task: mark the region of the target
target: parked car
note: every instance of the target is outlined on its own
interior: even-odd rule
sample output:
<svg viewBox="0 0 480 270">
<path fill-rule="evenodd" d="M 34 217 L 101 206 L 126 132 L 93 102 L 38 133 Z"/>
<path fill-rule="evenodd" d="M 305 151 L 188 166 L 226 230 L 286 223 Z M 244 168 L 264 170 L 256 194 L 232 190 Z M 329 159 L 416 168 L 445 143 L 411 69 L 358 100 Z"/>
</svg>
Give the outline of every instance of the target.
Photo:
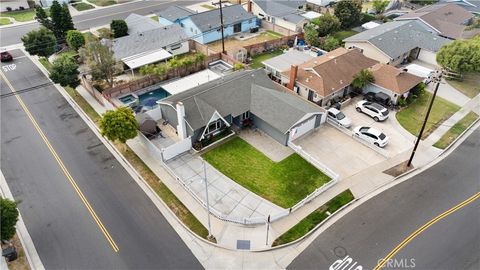
<svg viewBox="0 0 480 270">
<path fill-rule="evenodd" d="M 327 117 L 338 124 L 346 128 L 349 128 L 351 125 L 351 120 L 347 117 L 339 110 L 336 108 L 332 107 L 327 110 Z"/>
<path fill-rule="evenodd" d="M 385 134 L 378 130 L 371 127 L 361 126 L 354 128 L 354 134 L 361 139 L 365 140 L 367 142 L 375 145 L 382 148 L 387 145 L 389 138 Z"/>
<path fill-rule="evenodd" d="M 356 110 L 359 112 L 365 113 L 366 114 L 373 118 L 376 122 L 386 120 L 388 117 L 389 113 L 388 109 L 387 109 L 379 104 L 372 102 L 367 101 L 365 100 L 361 100 L 363 101 L 359 101 L 356 105 Z"/>
<path fill-rule="evenodd" d="M 390 96 L 387 95 L 387 94 L 380 92 L 376 93 L 372 92 L 367 92 L 369 93 L 364 94 L 364 100 L 365 100 L 378 103 L 384 105 L 384 106 L 388 106 L 390 102 Z"/>
<path fill-rule="evenodd" d="M 13 56 L 7 51 L 5 50 L 0 52 L 0 58 L 1 56 L 0 61 L 3 62 L 8 62 L 13 60 Z"/>
</svg>

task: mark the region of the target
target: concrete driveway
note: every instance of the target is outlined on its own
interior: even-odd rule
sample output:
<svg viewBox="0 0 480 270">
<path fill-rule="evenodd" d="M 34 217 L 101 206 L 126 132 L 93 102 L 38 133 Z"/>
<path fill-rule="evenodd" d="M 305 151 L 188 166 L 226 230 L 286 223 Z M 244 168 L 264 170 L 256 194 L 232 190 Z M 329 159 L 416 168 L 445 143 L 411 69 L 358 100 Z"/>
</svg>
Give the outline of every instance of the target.
<svg viewBox="0 0 480 270">
<path fill-rule="evenodd" d="M 344 114 L 352 120 L 352 129 L 358 126 L 367 126 L 375 128 L 386 134 L 389 138 L 389 142 L 383 149 L 386 153 L 387 157 L 390 158 L 410 149 L 414 147 L 415 137 L 404 129 L 400 125 L 396 119 L 394 111 L 390 111 L 389 118 L 382 122 L 376 122 L 369 116 L 365 114 L 357 112 L 355 109 L 355 104 L 363 98 L 357 97 L 348 105 L 341 109 Z"/>
</svg>

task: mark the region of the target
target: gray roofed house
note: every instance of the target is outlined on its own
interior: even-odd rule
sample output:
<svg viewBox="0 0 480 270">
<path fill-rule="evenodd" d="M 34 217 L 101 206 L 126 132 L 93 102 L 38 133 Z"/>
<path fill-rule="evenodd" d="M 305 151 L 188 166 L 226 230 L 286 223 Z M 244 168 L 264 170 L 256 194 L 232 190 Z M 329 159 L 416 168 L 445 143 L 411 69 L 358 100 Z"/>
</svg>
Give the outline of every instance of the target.
<svg viewBox="0 0 480 270">
<path fill-rule="evenodd" d="M 281 26 L 288 29 L 292 31 L 301 32 L 303 28 L 304 24 L 308 23 L 309 20 L 305 17 L 301 15 L 305 13 L 305 9 L 307 2 L 306 0 L 286 0 L 282 1 L 260 0 L 252 0 L 251 8 L 249 5 L 248 7 L 256 16 L 274 24 Z"/>
<path fill-rule="evenodd" d="M 185 114 L 184 118 L 187 126 L 187 135 L 193 137 L 193 141 L 199 141 L 233 124 L 240 127 L 245 119 L 251 119 L 254 125 L 284 145 L 294 136 L 299 136 L 319 126 L 322 120 L 323 109 L 302 99 L 279 85 L 277 85 L 267 77 L 263 70 L 233 72 L 226 76 L 178 94 L 167 97 L 160 102 L 162 117 L 170 122 L 174 126 L 178 125 L 178 110 L 174 108 L 179 104 L 183 104 Z M 308 122 L 308 127 L 299 127 Z"/>
<path fill-rule="evenodd" d="M 203 32 L 212 30 L 220 27 L 220 9 L 213 9 L 211 10 L 194 14 L 189 17 L 196 26 Z M 255 16 L 243 9 L 241 5 L 232 5 L 223 7 L 223 15 L 224 25 L 228 25 L 247 20 L 254 19 Z"/>
<path fill-rule="evenodd" d="M 111 43 L 115 58 L 122 61 L 132 69 L 147 64 L 164 60 L 178 54 L 189 52 L 188 43 L 188 38 L 183 29 L 179 25 L 173 24 L 166 26 L 162 26 L 158 28 L 139 33 L 135 33 L 127 36 L 115 39 Z"/>
<path fill-rule="evenodd" d="M 175 6 L 170 6 L 167 8 L 157 13 L 159 17 L 159 22 L 164 25 L 175 23 L 179 20 L 187 17 L 196 13 L 196 12 L 193 11 L 185 7 L 174 5 Z"/>
<path fill-rule="evenodd" d="M 411 56 L 415 58 L 424 57 L 434 58 L 434 54 L 444 45 L 452 41 L 431 32 L 423 25 L 419 22 L 415 21 L 395 21 L 389 22 L 347 38 L 343 40 L 346 48 L 355 47 L 362 49 L 364 54 L 368 57 L 372 58 L 381 62 L 396 65 L 403 61 L 406 57 Z M 420 55 L 423 50 L 425 55 Z M 426 55 L 426 52 L 430 52 L 430 55 Z M 429 62 L 435 62 L 432 58 Z"/>
<path fill-rule="evenodd" d="M 124 20 L 127 24 L 128 28 L 128 34 L 140 33 L 143 32 L 159 28 L 162 26 L 157 22 L 148 17 L 143 16 L 133 13 L 132 13 Z"/>
<path fill-rule="evenodd" d="M 262 62 L 265 67 L 265 69 L 270 76 L 278 81 L 282 81 L 283 76 L 282 72 L 290 70 L 292 65 L 300 65 L 314 58 L 314 57 L 307 53 L 296 50 L 290 50 L 280 55 L 269 59 Z"/>
</svg>

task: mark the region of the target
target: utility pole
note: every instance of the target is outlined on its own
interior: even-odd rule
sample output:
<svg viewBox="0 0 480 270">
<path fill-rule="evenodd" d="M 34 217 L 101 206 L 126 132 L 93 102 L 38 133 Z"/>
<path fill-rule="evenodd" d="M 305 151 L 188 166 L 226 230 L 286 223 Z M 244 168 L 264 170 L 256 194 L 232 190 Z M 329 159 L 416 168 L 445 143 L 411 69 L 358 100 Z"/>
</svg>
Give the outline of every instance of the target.
<svg viewBox="0 0 480 270">
<path fill-rule="evenodd" d="M 211 238 L 212 234 L 211 233 L 211 228 L 210 215 L 209 204 L 208 189 L 208 185 L 207 178 L 205 161 L 203 161 L 204 177 L 205 184 L 206 200 L 207 211 L 208 225 L 208 238 Z"/>
<path fill-rule="evenodd" d="M 432 107 L 439 87 L 442 75 L 442 71 L 437 71 L 433 79 L 436 83 L 435 89 L 432 97 L 423 123 L 421 129 L 419 133 L 410 157 L 407 164 L 407 167 L 410 167 L 415 154 L 420 141 L 422 136 Z"/>
<path fill-rule="evenodd" d="M 223 13 L 222 0 L 219 0 L 220 17 L 221 25 L 221 32 L 222 48 L 222 53 L 226 54 L 225 53 L 225 52 L 224 35 L 224 26 Z"/>
</svg>

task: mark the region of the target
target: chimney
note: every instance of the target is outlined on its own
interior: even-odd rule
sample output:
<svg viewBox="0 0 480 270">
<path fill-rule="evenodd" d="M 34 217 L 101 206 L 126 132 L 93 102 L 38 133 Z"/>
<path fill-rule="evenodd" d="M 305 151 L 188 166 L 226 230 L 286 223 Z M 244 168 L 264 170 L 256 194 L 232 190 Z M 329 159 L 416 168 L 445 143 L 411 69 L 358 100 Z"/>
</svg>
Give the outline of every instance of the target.
<svg viewBox="0 0 480 270">
<path fill-rule="evenodd" d="M 186 131 L 185 116 L 185 110 L 184 106 L 182 102 L 178 102 L 176 105 L 177 115 L 178 124 L 177 127 L 177 131 L 178 135 L 182 141 L 183 140 L 186 139 L 187 135 Z"/>
<path fill-rule="evenodd" d="M 294 89 L 295 82 L 297 77 L 298 70 L 298 66 L 294 65 L 291 65 L 290 75 L 289 80 L 289 84 L 288 82 L 287 88 L 288 88 L 293 91 Z"/>
<path fill-rule="evenodd" d="M 247 5 L 247 11 L 251 13 L 252 11 L 252 4 L 251 0 L 248 0 Z"/>
</svg>

